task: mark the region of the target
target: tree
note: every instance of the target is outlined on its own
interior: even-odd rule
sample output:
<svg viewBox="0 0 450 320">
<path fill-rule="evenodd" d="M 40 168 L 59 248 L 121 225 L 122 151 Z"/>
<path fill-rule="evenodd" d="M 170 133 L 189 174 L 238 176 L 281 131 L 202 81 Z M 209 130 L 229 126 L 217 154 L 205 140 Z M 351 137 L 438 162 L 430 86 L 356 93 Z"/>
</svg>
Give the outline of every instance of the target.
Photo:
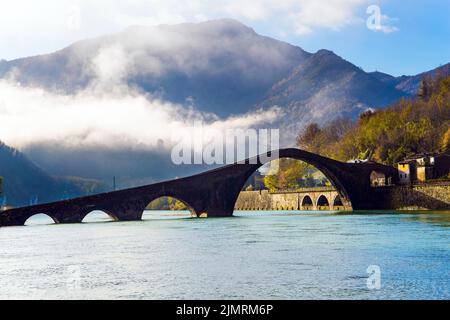
<svg viewBox="0 0 450 320">
<path fill-rule="evenodd" d="M 263 177 L 264 184 L 270 192 L 274 192 L 278 190 L 278 177 L 275 175 L 267 175 Z"/>
<path fill-rule="evenodd" d="M 175 203 L 172 207 L 171 210 L 187 210 L 187 207 L 182 201 L 175 199 Z"/>
<path fill-rule="evenodd" d="M 245 190 L 248 191 L 253 191 L 254 189 L 253 185 L 251 184 L 249 184 L 246 188 Z"/>
<path fill-rule="evenodd" d="M 441 151 L 443 152 L 450 153 L 450 128 L 448 128 L 448 129 L 443 136 L 441 146 Z"/>
<path fill-rule="evenodd" d="M 432 81 L 429 76 L 426 76 L 421 79 L 421 80 L 417 95 L 418 95 L 419 98 L 423 100 L 428 100 L 432 93 Z"/>
<path fill-rule="evenodd" d="M 375 113 L 372 109 L 367 109 L 367 110 L 361 113 L 359 117 L 360 122 L 363 123 L 367 122 Z"/>
<path fill-rule="evenodd" d="M 407 156 L 415 153 L 432 152 L 439 150 L 446 152 L 450 152 L 448 131 L 450 126 L 450 75 L 438 74 L 434 77 L 424 77 L 417 98 L 413 99 L 402 99 L 387 108 L 378 110 L 376 112 L 368 111 L 363 113 L 358 120 L 347 125 L 331 122 L 321 128 L 315 124 L 310 124 L 298 137 L 297 142 L 300 147 L 312 152 L 318 153 L 342 161 L 358 158 L 364 158 L 371 154 L 374 161 L 392 165 Z"/>
<path fill-rule="evenodd" d="M 283 190 L 298 189 L 300 185 L 302 178 L 307 174 L 310 167 L 307 163 L 298 160 L 288 159 L 278 159 L 276 165 L 271 169 L 264 178 L 264 183 L 271 193 L 272 192 Z M 275 172 L 274 168 L 278 168 Z"/>
<path fill-rule="evenodd" d="M 304 132 L 297 137 L 297 144 L 299 147 L 308 151 L 314 152 L 318 152 L 318 151 L 320 147 L 320 135 L 322 131 L 317 123 L 310 123 L 306 128 Z"/>
</svg>

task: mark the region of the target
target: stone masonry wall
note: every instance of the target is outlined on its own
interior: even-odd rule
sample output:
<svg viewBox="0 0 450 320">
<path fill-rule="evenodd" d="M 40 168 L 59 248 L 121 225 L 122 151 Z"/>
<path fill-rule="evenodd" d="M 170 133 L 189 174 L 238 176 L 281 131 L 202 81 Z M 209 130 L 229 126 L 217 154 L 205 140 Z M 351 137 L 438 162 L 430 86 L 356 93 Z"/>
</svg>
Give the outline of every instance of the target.
<svg viewBox="0 0 450 320">
<path fill-rule="evenodd" d="M 242 191 L 237 200 L 235 207 L 236 210 L 327 210 L 342 210 L 345 208 L 338 206 L 332 206 L 337 194 L 335 190 L 323 190 L 306 192 L 291 192 L 269 193 L 267 189 L 259 191 Z M 373 196 L 379 199 L 383 204 L 381 207 L 392 210 L 416 210 L 420 209 L 431 210 L 450 210 L 450 183 L 446 184 L 434 184 L 407 186 L 401 186 L 379 187 L 373 189 Z M 322 195 L 326 197 L 329 203 L 329 207 L 317 207 L 318 199 Z M 311 198 L 313 206 L 302 206 L 303 198 L 307 196 Z"/>
<path fill-rule="evenodd" d="M 387 200 L 389 209 L 408 210 L 418 209 L 439 210 L 450 210 L 450 183 L 448 184 L 425 185 L 403 186 L 398 186 L 391 188 Z"/>
<path fill-rule="evenodd" d="M 235 207 L 236 210 L 331 210 L 344 210 L 343 206 L 334 205 L 334 201 L 338 194 L 335 190 L 328 188 L 322 188 L 324 190 L 299 192 L 289 192 L 269 193 L 268 190 L 254 191 L 242 191 L 239 196 L 236 202 Z M 325 206 L 317 206 L 319 197 L 325 196 L 329 204 Z M 303 205 L 303 201 L 305 197 L 310 197 L 312 205 Z"/>
</svg>

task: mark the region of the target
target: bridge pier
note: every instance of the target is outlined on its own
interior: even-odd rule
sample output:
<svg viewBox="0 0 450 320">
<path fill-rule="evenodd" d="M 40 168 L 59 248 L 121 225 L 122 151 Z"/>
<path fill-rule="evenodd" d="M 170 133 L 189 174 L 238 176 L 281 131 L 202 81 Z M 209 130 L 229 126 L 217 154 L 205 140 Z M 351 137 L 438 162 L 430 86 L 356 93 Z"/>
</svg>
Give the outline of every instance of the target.
<svg viewBox="0 0 450 320">
<path fill-rule="evenodd" d="M 231 217 L 233 214 L 233 210 L 226 210 L 218 208 L 213 208 L 215 209 L 209 209 L 201 211 L 196 215 L 201 218 L 206 217 Z"/>
<path fill-rule="evenodd" d="M 80 207 L 76 206 L 72 206 L 68 207 L 63 209 L 65 210 L 60 210 L 53 212 L 45 213 L 48 215 L 57 223 L 66 224 L 81 223 L 85 216 L 92 211 L 89 207 L 87 208 Z"/>
<path fill-rule="evenodd" d="M 137 201 L 132 201 L 116 203 L 113 203 L 98 210 L 102 210 L 112 217 L 115 221 L 137 221 L 142 220 L 142 216 L 147 204 L 147 203 L 142 201 L 136 200 Z"/>
</svg>

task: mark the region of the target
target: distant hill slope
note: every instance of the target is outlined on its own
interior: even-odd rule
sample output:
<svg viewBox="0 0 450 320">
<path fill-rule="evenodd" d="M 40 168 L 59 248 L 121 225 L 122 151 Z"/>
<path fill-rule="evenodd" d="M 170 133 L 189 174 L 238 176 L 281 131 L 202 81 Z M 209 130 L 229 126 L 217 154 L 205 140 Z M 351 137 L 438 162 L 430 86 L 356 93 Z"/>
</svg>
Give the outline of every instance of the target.
<svg viewBox="0 0 450 320">
<path fill-rule="evenodd" d="M 288 132 L 297 133 L 308 122 L 326 123 L 338 117 L 355 118 L 369 107 L 384 107 L 396 100 L 408 95 L 393 86 L 366 72 L 328 50 L 321 50 L 311 56 L 294 69 L 289 76 L 275 84 L 267 94 L 266 98 L 260 105 L 267 107 L 273 105 L 283 106 L 288 116 L 282 125 L 290 127 Z"/>
<path fill-rule="evenodd" d="M 411 95 L 416 95 L 420 85 L 421 79 L 426 76 L 434 77 L 436 74 L 441 73 L 446 76 L 450 74 L 450 63 L 441 66 L 436 68 L 432 70 L 421 73 L 417 75 L 409 76 L 404 75 L 399 77 L 394 77 L 390 75 L 380 72 L 375 72 L 369 73 L 373 76 L 391 86 L 395 87 L 395 88 Z"/>
<path fill-rule="evenodd" d="M 8 204 L 16 206 L 24 205 L 28 205 L 30 201 L 36 199 L 41 203 L 80 195 L 84 194 L 88 191 L 95 191 L 101 186 L 91 182 L 72 178 L 72 182 L 68 180 L 56 178 L 49 175 L 33 163 L 24 155 L 15 149 L 7 146 L 0 142 L 0 174 L 3 178 L 4 195 L 6 196 Z"/>
</svg>

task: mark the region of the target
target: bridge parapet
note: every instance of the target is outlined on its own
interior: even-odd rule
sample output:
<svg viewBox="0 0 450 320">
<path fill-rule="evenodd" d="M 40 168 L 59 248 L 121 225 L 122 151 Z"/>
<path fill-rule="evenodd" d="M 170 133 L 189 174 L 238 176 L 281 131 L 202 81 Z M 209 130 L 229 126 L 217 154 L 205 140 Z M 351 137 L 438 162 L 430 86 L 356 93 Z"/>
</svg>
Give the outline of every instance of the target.
<svg viewBox="0 0 450 320">
<path fill-rule="evenodd" d="M 269 193 L 274 194 L 279 194 L 296 193 L 300 193 L 319 192 L 327 192 L 336 191 L 336 188 L 335 188 L 331 186 L 324 186 L 322 187 L 305 187 L 292 189 L 288 189 L 273 191 L 269 191 Z"/>
</svg>

